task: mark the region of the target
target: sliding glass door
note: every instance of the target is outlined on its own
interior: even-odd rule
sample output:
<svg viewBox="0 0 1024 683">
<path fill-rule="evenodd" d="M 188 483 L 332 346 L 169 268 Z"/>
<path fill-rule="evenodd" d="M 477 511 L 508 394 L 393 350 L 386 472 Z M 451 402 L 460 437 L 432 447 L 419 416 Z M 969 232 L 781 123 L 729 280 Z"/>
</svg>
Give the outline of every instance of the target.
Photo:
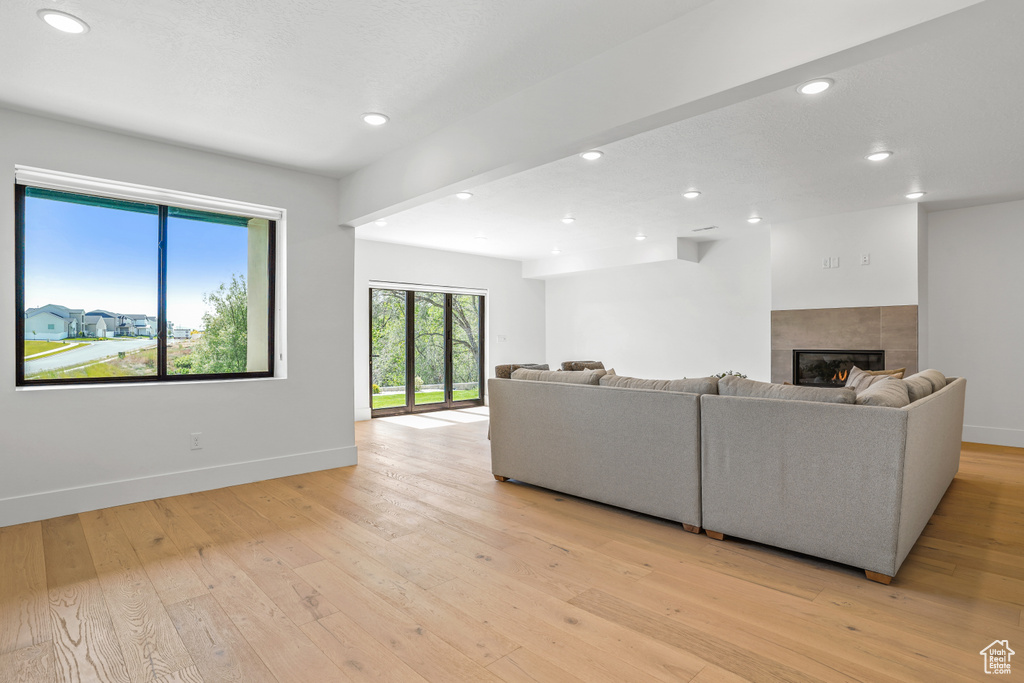
<svg viewBox="0 0 1024 683">
<path fill-rule="evenodd" d="M 484 321 L 484 296 L 431 291 L 370 288 L 370 358 L 371 404 L 373 416 L 483 405 Z"/>
</svg>

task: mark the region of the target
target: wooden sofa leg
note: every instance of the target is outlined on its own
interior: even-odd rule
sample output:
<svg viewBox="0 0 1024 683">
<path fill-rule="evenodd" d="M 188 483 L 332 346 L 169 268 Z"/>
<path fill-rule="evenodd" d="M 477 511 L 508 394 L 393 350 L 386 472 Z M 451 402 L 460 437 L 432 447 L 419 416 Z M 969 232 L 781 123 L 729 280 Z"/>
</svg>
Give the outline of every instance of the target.
<svg viewBox="0 0 1024 683">
<path fill-rule="evenodd" d="M 506 477 L 498 475 L 493 475 L 496 480 L 500 482 L 504 482 L 509 480 L 509 477 Z"/>
<path fill-rule="evenodd" d="M 724 533 L 716 532 L 708 529 L 704 529 L 707 536 L 713 539 L 720 540 L 724 540 Z"/>
<path fill-rule="evenodd" d="M 699 534 L 701 532 L 701 528 L 702 527 L 683 523 L 682 525 L 684 530 L 695 534 Z"/>
<path fill-rule="evenodd" d="M 865 570 L 866 578 L 873 581 L 886 585 L 889 585 L 893 578 L 894 577 L 886 575 L 879 573 L 873 572 L 869 570 Z"/>
</svg>

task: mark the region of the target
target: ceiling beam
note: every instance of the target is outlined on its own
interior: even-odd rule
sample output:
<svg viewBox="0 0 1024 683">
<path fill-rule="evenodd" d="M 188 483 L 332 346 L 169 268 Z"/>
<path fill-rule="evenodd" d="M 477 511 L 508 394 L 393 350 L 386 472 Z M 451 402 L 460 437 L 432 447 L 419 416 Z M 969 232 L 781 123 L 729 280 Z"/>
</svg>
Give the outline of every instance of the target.
<svg viewBox="0 0 1024 683">
<path fill-rule="evenodd" d="M 412 144 L 391 153 L 339 181 L 339 223 L 358 226 L 442 197 L 630 136 L 833 72 L 934 36 L 956 24 L 955 13 L 974 11 L 980 0 L 782 0 L 717 0 L 453 123 Z M 1005 0 L 988 0 L 980 5 L 996 4 Z"/>
</svg>

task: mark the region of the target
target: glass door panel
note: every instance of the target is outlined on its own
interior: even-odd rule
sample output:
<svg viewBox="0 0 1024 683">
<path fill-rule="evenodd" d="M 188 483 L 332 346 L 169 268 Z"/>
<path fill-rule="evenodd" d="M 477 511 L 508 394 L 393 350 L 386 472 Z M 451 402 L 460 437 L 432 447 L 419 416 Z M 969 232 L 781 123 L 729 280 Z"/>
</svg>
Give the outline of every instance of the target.
<svg viewBox="0 0 1024 683">
<path fill-rule="evenodd" d="M 434 292 L 415 292 L 415 321 L 414 332 L 415 354 L 415 371 L 413 380 L 415 393 L 415 406 L 447 402 L 446 381 L 447 366 L 446 361 L 446 294 Z"/>
<path fill-rule="evenodd" d="M 407 404 L 406 379 L 407 309 L 407 293 L 402 291 L 379 289 L 371 289 L 371 382 L 372 408 L 376 410 L 392 408 L 404 409 Z"/>
<path fill-rule="evenodd" d="M 474 295 L 457 295 L 452 295 L 452 349 L 453 401 L 474 400 L 481 398 L 480 387 L 481 350 L 480 342 L 482 297 Z"/>
</svg>

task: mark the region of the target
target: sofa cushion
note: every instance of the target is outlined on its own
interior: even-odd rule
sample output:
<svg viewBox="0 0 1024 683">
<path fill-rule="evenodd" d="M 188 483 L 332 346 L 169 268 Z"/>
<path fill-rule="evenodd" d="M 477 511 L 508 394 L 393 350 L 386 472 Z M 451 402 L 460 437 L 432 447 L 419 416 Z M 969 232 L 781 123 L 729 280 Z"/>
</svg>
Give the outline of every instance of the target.
<svg viewBox="0 0 1024 683">
<path fill-rule="evenodd" d="M 902 381 L 906 382 L 911 402 L 919 400 L 944 387 L 946 383 L 945 378 L 939 371 L 932 369 L 928 369 L 906 378 Z"/>
<path fill-rule="evenodd" d="M 910 404 L 909 391 L 906 383 L 894 376 L 882 376 L 880 381 L 874 383 L 857 393 L 856 400 L 857 405 L 865 405 L 897 408 L 901 408 Z"/>
<path fill-rule="evenodd" d="M 520 368 L 513 372 L 511 378 L 519 380 L 528 380 L 580 384 L 598 385 L 601 378 L 606 374 L 604 369 L 576 371 L 567 371 L 535 370 Z"/>
<path fill-rule="evenodd" d="M 588 370 L 605 369 L 602 361 L 565 361 L 561 363 L 561 370 L 566 371 L 577 371 Z"/>
<path fill-rule="evenodd" d="M 495 377 L 500 378 L 507 379 L 511 377 L 512 372 L 520 368 L 543 370 L 548 370 L 549 368 L 548 364 L 504 364 L 495 366 Z"/>
<path fill-rule="evenodd" d="M 799 386 L 789 386 L 762 382 L 731 376 L 725 376 L 718 381 L 718 393 L 724 396 L 735 396 L 782 399 L 818 402 L 852 404 L 856 403 L 856 394 L 853 389 L 845 388 L 826 388 Z"/>
<path fill-rule="evenodd" d="M 653 390 L 681 392 L 700 394 L 718 394 L 718 379 L 713 377 L 697 378 L 688 378 L 673 380 L 666 380 L 644 379 L 616 375 L 610 372 L 600 379 L 600 385 L 606 386 Z"/>
</svg>

